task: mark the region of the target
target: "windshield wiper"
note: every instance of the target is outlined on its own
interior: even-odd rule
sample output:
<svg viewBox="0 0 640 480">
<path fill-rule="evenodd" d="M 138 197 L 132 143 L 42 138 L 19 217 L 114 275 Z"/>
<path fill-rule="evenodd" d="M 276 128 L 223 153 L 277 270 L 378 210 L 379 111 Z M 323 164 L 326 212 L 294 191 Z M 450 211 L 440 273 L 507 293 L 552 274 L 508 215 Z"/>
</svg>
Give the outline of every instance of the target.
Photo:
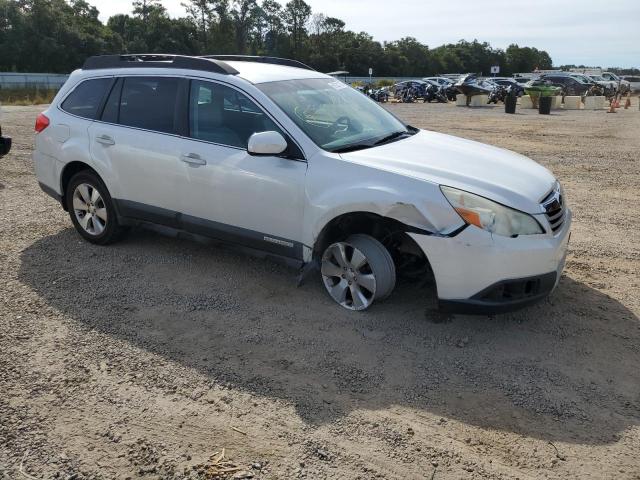
<svg viewBox="0 0 640 480">
<path fill-rule="evenodd" d="M 402 131 L 397 131 L 390 134 L 372 143 L 358 143 L 337 148 L 329 151 L 333 153 L 343 153 L 365 149 L 370 148 L 384 144 L 400 138 L 406 136 L 411 136 L 418 132 L 417 131 L 409 130 Z"/>
<path fill-rule="evenodd" d="M 403 130 L 405 131 L 397 131 L 390 134 L 377 141 L 372 145 L 376 145 L 375 146 L 390 142 L 406 135 L 412 135 L 413 133 L 407 130 Z"/>
<path fill-rule="evenodd" d="M 354 144 L 345 146 L 330 150 L 333 153 L 343 153 L 360 150 L 373 147 L 373 144 L 369 143 L 364 143 L 360 144 Z"/>
</svg>

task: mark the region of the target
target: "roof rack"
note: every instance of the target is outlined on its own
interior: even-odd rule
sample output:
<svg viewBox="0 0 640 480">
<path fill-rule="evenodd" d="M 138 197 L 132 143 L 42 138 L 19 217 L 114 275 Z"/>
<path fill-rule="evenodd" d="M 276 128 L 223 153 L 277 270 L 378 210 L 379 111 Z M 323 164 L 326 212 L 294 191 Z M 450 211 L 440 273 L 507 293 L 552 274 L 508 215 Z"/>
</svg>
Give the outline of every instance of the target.
<svg viewBox="0 0 640 480">
<path fill-rule="evenodd" d="M 96 56 L 90 57 L 84 62 L 83 69 L 88 70 L 116 68 L 168 68 L 198 70 L 230 75 L 238 74 L 239 72 L 222 61 L 211 58 L 187 56 L 158 54 L 128 54 L 126 55 L 112 55 Z"/>
<path fill-rule="evenodd" d="M 213 59 L 223 61 L 242 61 L 251 62 L 272 64 L 293 67 L 316 71 L 313 68 L 297 60 L 287 59 L 277 57 L 263 56 L 233 55 L 206 55 L 201 58 Z"/>
</svg>

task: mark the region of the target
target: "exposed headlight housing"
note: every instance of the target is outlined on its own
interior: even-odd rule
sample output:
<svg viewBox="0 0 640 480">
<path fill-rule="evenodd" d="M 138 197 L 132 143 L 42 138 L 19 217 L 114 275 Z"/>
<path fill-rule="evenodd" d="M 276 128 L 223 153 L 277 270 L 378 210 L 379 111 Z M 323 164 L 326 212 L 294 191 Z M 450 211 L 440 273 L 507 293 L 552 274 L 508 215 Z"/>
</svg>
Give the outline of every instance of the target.
<svg viewBox="0 0 640 480">
<path fill-rule="evenodd" d="M 442 192 L 448 201 L 460 216 L 467 224 L 474 225 L 493 234 L 509 237 L 515 237 L 521 235 L 531 235 L 544 233 L 543 229 L 533 216 L 502 205 L 477 195 L 451 187 L 439 186 Z"/>
</svg>

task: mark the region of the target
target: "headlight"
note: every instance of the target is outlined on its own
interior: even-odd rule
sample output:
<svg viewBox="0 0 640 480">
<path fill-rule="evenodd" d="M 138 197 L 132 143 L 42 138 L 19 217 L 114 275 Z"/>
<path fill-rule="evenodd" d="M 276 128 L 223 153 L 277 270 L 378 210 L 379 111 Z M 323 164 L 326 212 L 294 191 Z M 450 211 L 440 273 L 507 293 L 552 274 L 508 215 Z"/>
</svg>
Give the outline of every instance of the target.
<svg viewBox="0 0 640 480">
<path fill-rule="evenodd" d="M 530 215 L 504 206 L 480 196 L 446 186 L 439 186 L 442 192 L 452 206 L 465 222 L 495 234 L 510 237 L 521 235 L 528 235 L 544 233 L 544 231 L 538 222 Z"/>
</svg>

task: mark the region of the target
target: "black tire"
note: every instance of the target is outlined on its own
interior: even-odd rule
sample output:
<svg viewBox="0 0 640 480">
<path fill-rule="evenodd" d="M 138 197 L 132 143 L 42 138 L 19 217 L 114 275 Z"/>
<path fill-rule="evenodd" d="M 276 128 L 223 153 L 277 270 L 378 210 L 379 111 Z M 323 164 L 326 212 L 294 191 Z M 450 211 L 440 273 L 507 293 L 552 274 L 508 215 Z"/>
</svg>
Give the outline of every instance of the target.
<svg viewBox="0 0 640 480">
<path fill-rule="evenodd" d="M 112 199 L 108 190 L 98 175 L 89 170 L 84 170 L 75 174 L 70 180 L 66 187 L 65 198 L 65 202 L 72 222 L 77 231 L 83 238 L 89 242 L 100 245 L 106 245 L 118 241 L 127 230 L 119 224 L 115 208 Z M 101 231 L 92 233 L 83 227 L 80 223 L 79 215 L 83 213 L 77 213 L 74 204 L 74 197 L 78 186 L 85 184 L 98 192 L 100 199 L 93 208 L 102 208 L 106 209 L 106 219 L 103 223 L 104 227 Z"/>
<path fill-rule="evenodd" d="M 394 262 L 389 252 L 384 245 L 374 238 L 368 235 L 361 234 L 352 235 L 347 239 L 347 243 L 351 244 L 365 254 L 369 262 L 370 267 L 376 278 L 376 289 L 375 300 L 383 300 L 389 296 L 395 287 L 396 281 L 396 271 Z"/>
</svg>

